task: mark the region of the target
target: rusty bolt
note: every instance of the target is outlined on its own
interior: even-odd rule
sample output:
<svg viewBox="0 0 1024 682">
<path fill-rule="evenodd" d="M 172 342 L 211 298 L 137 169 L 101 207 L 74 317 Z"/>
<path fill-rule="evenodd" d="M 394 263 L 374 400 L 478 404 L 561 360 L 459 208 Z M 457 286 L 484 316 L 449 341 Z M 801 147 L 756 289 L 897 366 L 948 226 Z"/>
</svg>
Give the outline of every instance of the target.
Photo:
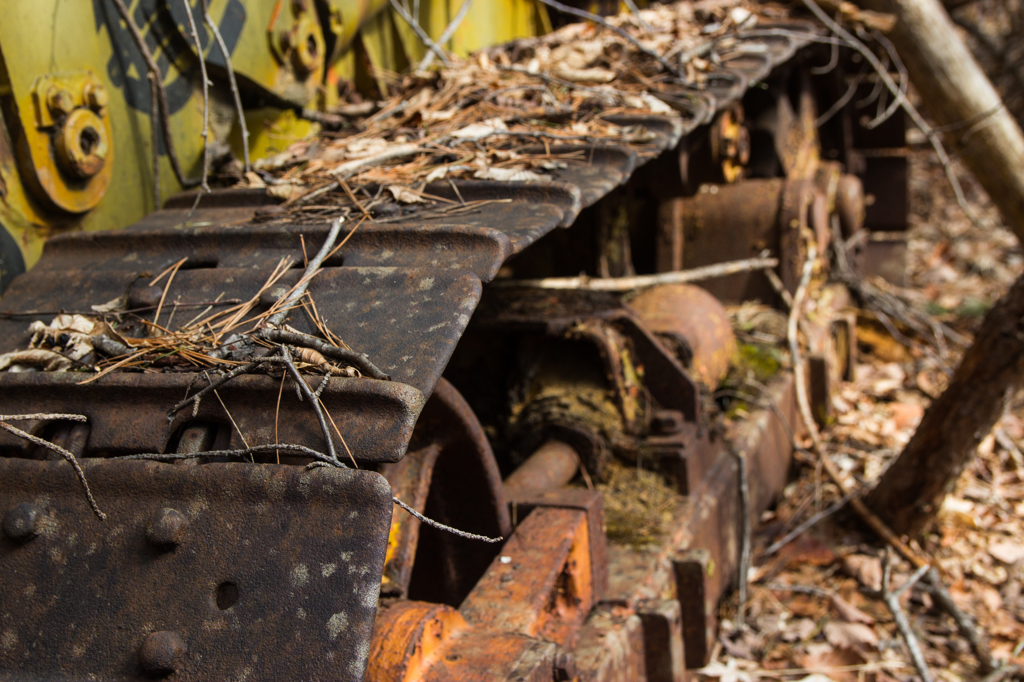
<svg viewBox="0 0 1024 682">
<path fill-rule="evenodd" d="M 188 522 L 187 518 L 176 510 L 169 508 L 158 509 L 152 516 L 146 529 L 147 539 L 154 544 L 163 547 L 172 547 L 178 545 L 182 542 Z"/>
<path fill-rule="evenodd" d="M 292 48 L 292 65 L 298 76 L 305 78 L 314 72 L 321 62 L 321 45 L 317 35 L 315 22 L 307 17 L 303 17 L 298 20 L 294 33 Z"/>
<path fill-rule="evenodd" d="M 40 533 L 43 513 L 39 507 L 30 503 L 21 503 L 9 510 L 3 519 L 3 533 L 13 540 L 24 541 L 32 538 Z"/>
<path fill-rule="evenodd" d="M 46 93 L 47 105 L 54 115 L 68 114 L 76 107 L 70 93 L 66 90 L 57 86 L 51 86 Z"/>
<path fill-rule="evenodd" d="M 57 159 L 66 171 L 79 178 L 89 178 L 99 173 L 105 165 L 110 149 L 106 128 L 99 116 L 89 109 L 80 108 L 75 110 L 68 116 L 56 138 Z"/>
<path fill-rule="evenodd" d="M 90 83 L 85 86 L 84 93 L 85 99 L 89 107 L 97 111 L 101 110 L 107 106 L 109 102 L 109 95 L 105 88 L 100 84 Z"/>
<path fill-rule="evenodd" d="M 143 642 L 139 651 L 139 660 L 143 668 L 148 672 L 158 674 L 169 674 L 175 672 L 182 657 L 186 650 L 185 644 L 177 633 L 172 631 L 157 631 L 148 635 Z"/>
</svg>

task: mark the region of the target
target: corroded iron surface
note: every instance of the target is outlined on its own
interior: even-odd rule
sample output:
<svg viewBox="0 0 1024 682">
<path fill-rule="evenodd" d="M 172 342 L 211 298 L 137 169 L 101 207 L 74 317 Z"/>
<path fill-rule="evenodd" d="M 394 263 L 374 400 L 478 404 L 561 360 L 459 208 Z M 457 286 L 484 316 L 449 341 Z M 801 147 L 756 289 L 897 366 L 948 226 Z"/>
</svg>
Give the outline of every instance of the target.
<svg viewBox="0 0 1024 682">
<path fill-rule="evenodd" d="M 106 521 L 95 518 L 67 462 L 34 462 L 0 457 L 0 511 L 5 517 L 0 547 L 0 679 L 39 680 L 63 679 L 132 680 L 172 673 L 175 680 L 362 680 L 376 608 L 392 504 L 390 487 L 380 475 L 363 471 L 236 464 L 180 465 L 88 459 L 82 465 Z"/>
</svg>

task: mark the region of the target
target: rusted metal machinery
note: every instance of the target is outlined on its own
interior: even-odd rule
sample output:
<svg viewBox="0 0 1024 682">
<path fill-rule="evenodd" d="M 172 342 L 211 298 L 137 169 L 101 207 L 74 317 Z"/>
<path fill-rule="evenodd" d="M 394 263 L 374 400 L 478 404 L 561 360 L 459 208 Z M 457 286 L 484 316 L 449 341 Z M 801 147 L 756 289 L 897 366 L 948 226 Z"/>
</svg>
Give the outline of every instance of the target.
<svg viewBox="0 0 1024 682">
<path fill-rule="evenodd" d="M 166 414 L 203 377 L 183 371 L 113 372 L 88 382 L 76 372 L 0 372 L 0 414 L 59 415 L 19 422 L 19 428 L 74 453 L 107 520 L 95 519 L 70 464 L 31 441 L 0 431 L 0 679 L 496 680 L 681 680 L 707 662 L 716 634 L 716 607 L 738 572 L 742 513 L 754 519 L 786 482 L 798 418 L 788 370 L 765 379 L 743 419 L 726 413 L 716 391 L 735 365 L 738 343 L 726 305 L 756 300 L 780 309 L 796 285 L 810 242 L 824 253 L 833 238 L 864 243 L 866 202 L 849 106 L 826 124 L 816 118 L 834 99 L 841 72 L 811 73 L 830 53 L 813 51 L 816 25 L 783 16 L 734 37 L 702 89 L 664 96 L 674 111 L 607 118 L 650 131 L 642 144 L 559 142 L 550 149 L 580 151 L 587 162 L 554 169 L 549 181 L 446 180 L 424 186 L 424 195 L 477 208 L 451 217 L 411 209 L 353 230 L 308 288 L 323 317 L 349 346 L 367 354 L 391 379 L 337 376 L 324 380 L 319 397 L 359 468 L 307 468 L 308 458 L 257 451 L 252 444 L 297 443 L 322 452 L 325 444 L 314 413 L 267 374 L 240 375 L 192 410 Z M 66 233 L 50 238 L 37 265 L 12 280 L 0 303 L 0 353 L 25 347 L 30 321 L 123 298 L 123 310 L 150 309 L 168 295 L 203 304 L 252 298 L 282 255 L 315 251 L 326 240 L 327 225 L 283 215 L 282 200 L 264 189 L 225 189 L 200 198 L 183 193 L 124 230 Z M 852 368 L 853 326 L 845 290 L 834 287 L 807 322 L 812 400 L 821 417 L 827 414 L 829 386 Z M 650 471 L 668 500 L 663 531 L 646 544 L 608 535 L 603 484 L 622 469 Z M 625 296 L 602 291 L 524 286 L 518 280 L 578 275 L 600 278 L 669 272 L 760 256 L 766 250 L 779 259 L 777 270 L 741 272 L 695 285 L 662 283 Z M 471 533 L 507 538 L 497 545 L 453 535 L 393 506 L 392 495 L 434 521 Z M 256 313 L 269 308 L 303 273 L 293 268 L 259 298 Z M 141 284 L 180 260 L 169 294 Z M 740 506 L 739 459 L 749 471 L 750 508 Z M 181 455 L 170 463 L 124 459 L 142 452 Z M 243 463 L 203 455 L 227 450 L 249 452 Z M 318 333 L 309 319 L 293 319 L 298 332 Z"/>
</svg>

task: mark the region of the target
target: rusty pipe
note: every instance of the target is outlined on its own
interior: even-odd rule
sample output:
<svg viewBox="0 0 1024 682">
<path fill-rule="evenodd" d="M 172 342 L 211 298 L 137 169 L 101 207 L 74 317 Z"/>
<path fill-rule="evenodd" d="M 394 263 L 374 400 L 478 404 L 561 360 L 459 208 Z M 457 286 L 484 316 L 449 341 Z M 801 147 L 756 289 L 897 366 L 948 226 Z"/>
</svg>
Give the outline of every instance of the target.
<svg viewBox="0 0 1024 682">
<path fill-rule="evenodd" d="M 574 448 L 563 442 L 556 440 L 549 440 L 536 450 L 533 454 L 505 479 L 503 486 L 505 498 L 509 500 L 531 496 L 562 487 L 571 481 L 578 470 L 579 458 Z"/>
</svg>

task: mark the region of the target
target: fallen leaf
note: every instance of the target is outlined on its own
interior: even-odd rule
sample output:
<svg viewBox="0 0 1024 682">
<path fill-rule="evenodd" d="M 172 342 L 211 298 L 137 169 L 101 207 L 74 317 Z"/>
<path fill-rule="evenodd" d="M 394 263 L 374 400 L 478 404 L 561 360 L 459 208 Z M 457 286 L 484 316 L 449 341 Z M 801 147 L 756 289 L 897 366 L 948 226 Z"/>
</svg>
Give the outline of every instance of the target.
<svg viewBox="0 0 1024 682">
<path fill-rule="evenodd" d="M 115 298 L 103 304 L 95 304 L 89 307 L 94 311 L 100 313 L 106 313 L 119 312 L 125 310 L 127 307 L 127 294 Z"/>
<path fill-rule="evenodd" d="M 861 623 L 871 625 L 876 622 L 873 617 L 865 613 L 837 594 L 834 593 L 831 598 L 832 605 L 843 620 L 853 623 Z"/>
<path fill-rule="evenodd" d="M 910 403 L 891 403 L 890 409 L 896 428 L 902 430 L 911 427 L 915 427 L 920 421 L 924 413 L 924 409 L 921 405 Z"/>
<path fill-rule="evenodd" d="M 816 538 L 806 534 L 802 534 L 783 549 L 782 553 L 786 567 L 793 567 L 805 565 L 820 566 L 825 566 L 833 564 L 837 557 L 830 547 Z"/>
<path fill-rule="evenodd" d="M 22 366 L 42 367 L 45 371 L 65 371 L 71 368 L 72 364 L 71 360 L 57 353 L 43 349 L 32 349 L 15 351 L 0 355 L 0 370 L 8 369 L 13 372 L 19 371 Z"/>
<path fill-rule="evenodd" d="M 865 586 L 876 591 L 881 590 L 882 571 L 881 560 L 877 558 L 858 554 L 850 554 L 842 558 L 842 567 L 845 572 Z"/>
<path fill-rule="evenodd" d="M 835 648 L 823 643 L 823 645 L 812 650 L 810 646 L 806 655 L 797 657 L 797 662 L 812 674 L 823 674 L 837 682 L 858 682 L 858 672 L 852 671 L 840 670 L 845 667 L 859 665 L 865 663 L 865 658 L 855 650 L 851 649 Z"/>
<path fill-rule="evenodd" d="M 508 129 L 503 120 L 499 118 L 493 118 L 485 121 L 468 125 L 453 132 L 451 136 L 458 139 L 473 138 L 479 138 L 499 132 L 507 131 Z"/>
<path fill-rule="evenodd" d="M 398 202 L 407 204 L 418 203 L 425 203 L 425 199 L 417 192 L 409 188 L 397 185 L 387 186 L 387 189 Z"/>
<path fill-rule="evenodd" d="M 531 171 L 523 169 L 509 168 L 492 168 L 480 169 L 474 173 L 474 177 L 478 179 L 486 179 L 502 181 L 548 181 L 547 177 Z"/>
<path fill-rule="evenodd" d="M 302 193 L 303 189 L 296 185 L 288 183 L 271 185 L 266 188 L 267 194 L 273 197 L 287 201 L 294 196 L 297 196 Z"/>
<path fill-rule="evenodd" d="M 872 628 L 862 623 L 828 622 L 823 629 L 827 641 L 835 647 L 842 649 L 852 649 L 863 650 L 875 647 L 878 643 L 878 637 Z"/>
<path fill-rule="evenodd" d="M 1011 565 L 1024 558 L 1024 544 L 1010 541 L 992 543 L 988 548 L 989 554 L 996 559 L 1006 564 Z"/>
<path fill-rule="evenodd" d="M 753 682 L 753 678 L 750 674 L 738 669 L 735 659 L 730 658 L 726 664 L 716 661 L 711 662 L 708 666 L 693 671 L 705 677 L 721 680 L 723 682 Z"/>
<path fill-rule="evenodd" d="M 811 636 L 817 628 L 816 622 L 810 618 L 797 618 L 788 623 L 781 633 L 781 638 L 787 642 L 796 642 L 805 640 Z"/>
</svg>

